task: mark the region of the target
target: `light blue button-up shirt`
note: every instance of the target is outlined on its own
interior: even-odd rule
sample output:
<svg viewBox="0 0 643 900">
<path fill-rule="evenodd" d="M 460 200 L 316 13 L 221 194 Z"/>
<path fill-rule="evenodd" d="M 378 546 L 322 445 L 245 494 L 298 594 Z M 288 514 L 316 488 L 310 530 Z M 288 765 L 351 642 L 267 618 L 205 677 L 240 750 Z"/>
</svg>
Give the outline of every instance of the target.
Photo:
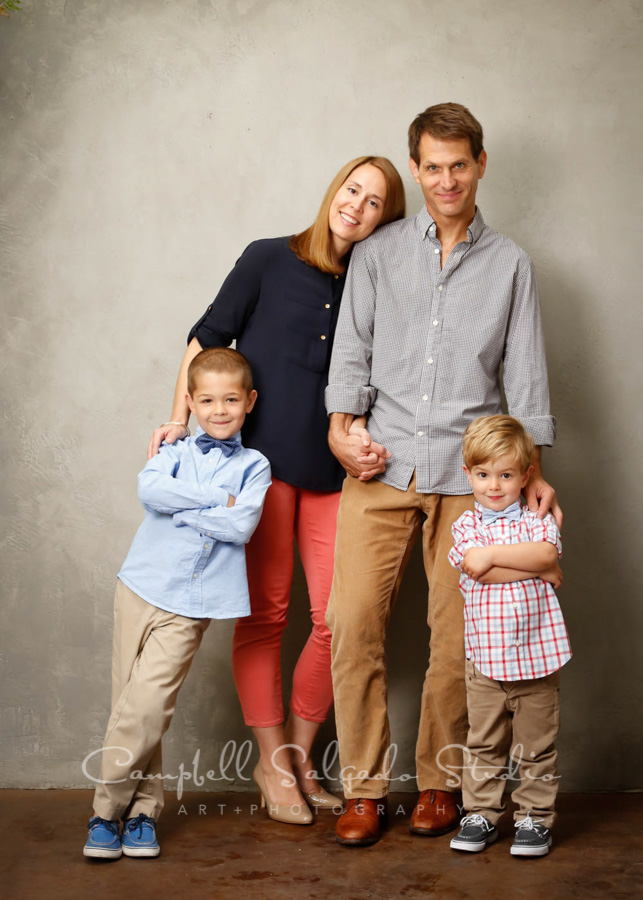
<svg viewBox="0 0 643 900">
<path fill-rule="evenodd" d="M 169 445 L 162 445 L 158 454 L 148 461 L 138 478 L 138 496 L 146 512 L 118 578 L 145 601 L 161 609 L 187 617 L 220 619 L 241 617 L 250 614 L 244 544 L 248 542 L 258 524 L 266 492 L 270 484 L 270 467 L 267 459 L 258 451 L 244 448 L 227 458 L 218 447 L 203 455 L 192 437 Z M 236 499 L 235 505 L 227 508 L 229 494 Z"/>
</svg>

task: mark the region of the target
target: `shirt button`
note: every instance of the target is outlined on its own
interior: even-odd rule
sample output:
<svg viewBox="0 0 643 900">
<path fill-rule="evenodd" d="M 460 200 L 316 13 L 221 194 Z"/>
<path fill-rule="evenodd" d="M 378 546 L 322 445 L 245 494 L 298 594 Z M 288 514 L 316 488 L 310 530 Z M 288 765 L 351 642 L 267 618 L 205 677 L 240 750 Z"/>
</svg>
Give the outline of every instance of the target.
<svg viewBox="0 0 643 900">
<path fill-rule="evenodd" d="M 423 401 L 427 401 L 428 399 L 428 395 L 424 394 L 426 395 L 423 395 L 422 399 Z"/>
<path fill-rule="evenodd" d="M 442 292 L 443 288 L 443 285 L 439 285 L 438 287 L 438 291 L 441 292 Z"/>
<path fill-rule="evenodd" d="M 325 309 L 329 309 L 330 308 L 330 304 L 326 303 L 328 304 L 325 304 Z"/>
<path fill-rule="evenodd" d="M 423 436 L 424 432 L 422 431 L 418 431 L 417 434 L 419 436 Z"/>
<path fill-rule="evenodd" d="M 438 254 L 440 253 L 440 249 L 439 248 L 435 248 L 437 249 L 434 249 L 434 254 Z"/>
<path fill-rule="evenodd" d="M 196 579 L 198 578 L 198 573 L 194 573 L 193 578 Z"/>
<path fill-rule="evenodd" d="M 439 323 L 440 322 L 436 319 L 437 320 L 433 320 L 433 326 L 437 326 Z"/>
<path fill-rule="evenodd" d="M 335 273 L 334 278 L 336 281 L 339 277 L 339 275 L 337 274 L 336 275 Z"/>
<path fill-rule="evenodd" d="M 210 548 L 210 545 L 206 543 L 204 546 L 204 549 L 207 550 Z"/>
<path fill-rule="evenodd" d="M 520 647 L 521 645 L 521 641 L 516 641 L 515 644 L 516 647 Z"/>
<path fill-rule="evenodd" d="M 431 358 L 430 357 L 427 361 L 427 362 L 429 365 L 433 364 L 433 359 Z"/>
<path fill-rule="evenodd" d="M 325 335 L 321 335 L 320 339 L 322 340 L 322 341 L 326 339 L 326 336 Z"/>
</svg>

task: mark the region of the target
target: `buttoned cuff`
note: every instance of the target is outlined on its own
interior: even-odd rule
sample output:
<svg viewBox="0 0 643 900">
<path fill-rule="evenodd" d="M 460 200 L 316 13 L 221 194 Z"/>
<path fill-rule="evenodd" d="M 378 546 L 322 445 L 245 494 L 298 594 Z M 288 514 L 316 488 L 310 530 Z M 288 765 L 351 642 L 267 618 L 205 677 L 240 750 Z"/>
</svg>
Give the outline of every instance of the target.
<svg viewBox="0 0 643 900">
<path fill-rule="evenodd" d="M 556 419 L 552 416 L 542 416 L 534 417 L 516 416 L 521 421 L 526 431 L 533 437 L 536 446 L 552 446 L 556 436 Z"/>
<path fill-rule="evenodd" d="M 338 413 L 349 413 L 357 416 L 366 414 L 372 406 L 377 395 L 377 390 L 371 386 L 364 387 L 339 384 L 335 384 L 326 386 L 325 395 L 327 414 Z"/>
</svg>

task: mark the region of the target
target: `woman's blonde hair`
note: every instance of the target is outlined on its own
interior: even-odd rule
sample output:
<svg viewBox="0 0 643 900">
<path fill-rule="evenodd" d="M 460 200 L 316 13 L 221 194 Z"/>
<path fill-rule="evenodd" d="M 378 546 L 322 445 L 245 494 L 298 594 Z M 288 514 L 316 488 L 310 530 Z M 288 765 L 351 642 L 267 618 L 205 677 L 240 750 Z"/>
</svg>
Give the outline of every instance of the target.
<svg viewBox="0 0 643 900">
<path fill-rule="evenodd" d="M 355 169 L 366 164 L 373 165 L 381 171 L 386 183 L 386 196 L 379 226 L 404 217 L 405 213 L 405 193 L 402 180 L 395 166 L 386 158 L 375 156 L 363 156 L 352 160 L 342 167 L 328 187 L 317 216 L 312 226 L 291 238 L 289 246 L 299 259 L 323 272 L 337 274 L 342 273 L 345 268 L 336 258 L 333 251 L 332 236 L 329 226 L 329 213 L 332 202 L 337 192 Z"/>
<path fill-rule="evenodd" d="M 494 416 L 479 417 L 469 424 L 464 434 L 462 451 L 465 465 L 470 470 L 475 466 L 507 456 L 511 457 L 516 463 L 521 473 L 525 473 L 531 465 L 534 451 L 534 441 L 517 419 L 507 415 L 492 415 Z"/>
</svg>

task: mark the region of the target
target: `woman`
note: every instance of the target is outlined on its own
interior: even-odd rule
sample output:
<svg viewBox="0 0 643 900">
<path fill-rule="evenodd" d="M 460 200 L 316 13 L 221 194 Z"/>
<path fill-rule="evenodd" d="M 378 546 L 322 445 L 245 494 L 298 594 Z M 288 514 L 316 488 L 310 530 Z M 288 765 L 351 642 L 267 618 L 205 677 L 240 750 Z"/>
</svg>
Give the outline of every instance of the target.
<svg viewBox="0 0 643 900">
<path fill-rule="evenodd" d="M 246 552 L 252 615 L 237 621 L 233 644 L 233 672 L 246 723 L 253 729 L 261 754 L 254 775 L 272 819 L 306 824 L 313 820 L 302 794 L 311 806 L 330 807 L 340 803 L 312 778 L 311 750 L 316 733 L 331 707 L 330 636 L 324 618 L 332 579 L 337 509 L 344 472 L 328 449 L 324 398 L 331 350 L 349 256 L 354 243 L 367 237 L 377 227 L 404 216 L 405 197 L 402 181 L 395 167 L 385 158 L 364 156 L 345 164 L 329 186 L 314 224 L 294 237 L 256 241 L 247 248 L 224 283 L 216 299 L 193 328 L 178 377 L 171 420 L 152 434 L 148 456 L 156 453 L 162 439 L 169 443 L 185 436 L 189 413 L 185 399 L 187 365 L 203 347 L 228 346 L 233 340 L 251 363 L 259 400 L 243 431 L 244 444 L 265 454 L 271 463 L 273 478 L 261 520 Z M 288 724 L 284 730 L 280 664 L 281 636 L 285 625 L 293 568 L 292 538 L 297 541 L 310 595 L 312 632 L 295 668 Z M 292 780 L 284 779 L 284 772 L 292 773 Z"/>
</svg>

